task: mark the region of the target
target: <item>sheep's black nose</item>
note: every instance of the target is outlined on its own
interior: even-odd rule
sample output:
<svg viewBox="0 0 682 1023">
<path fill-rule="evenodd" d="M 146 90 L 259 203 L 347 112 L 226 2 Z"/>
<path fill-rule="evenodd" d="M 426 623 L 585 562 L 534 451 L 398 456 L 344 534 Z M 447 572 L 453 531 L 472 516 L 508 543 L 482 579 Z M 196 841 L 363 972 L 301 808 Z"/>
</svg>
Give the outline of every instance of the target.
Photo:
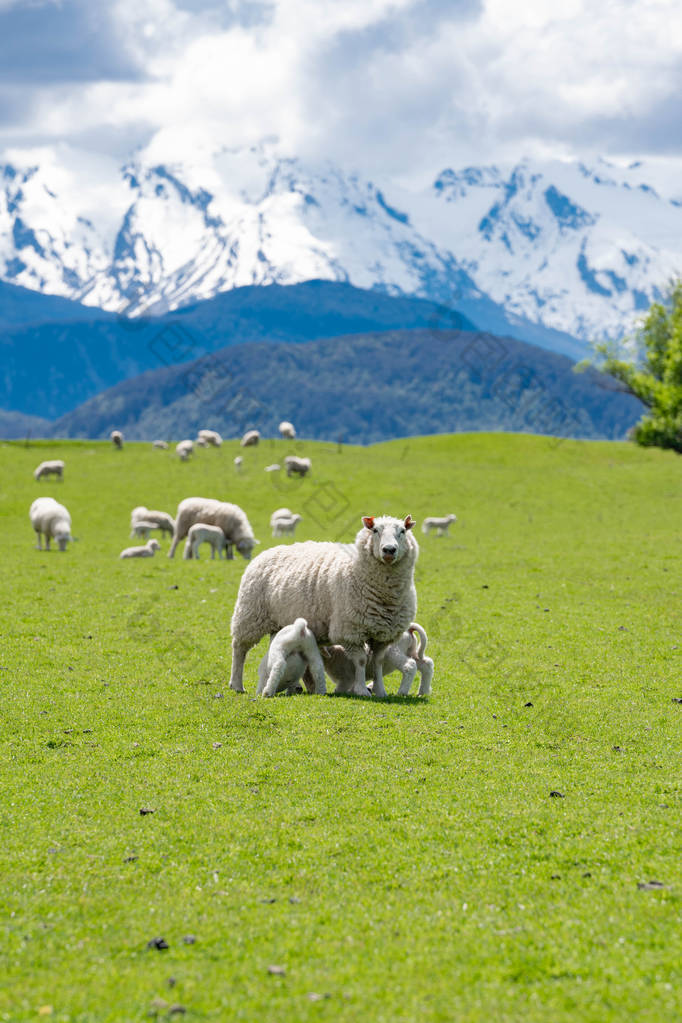
<svg viewBox="0 0 682 1023">
<path fill-rule="evenodd" d="M 384 545 L 382 548 L 382 553 L 391 555 L 396 553 L 398 547 L 394 545 Z"/>
</svg>

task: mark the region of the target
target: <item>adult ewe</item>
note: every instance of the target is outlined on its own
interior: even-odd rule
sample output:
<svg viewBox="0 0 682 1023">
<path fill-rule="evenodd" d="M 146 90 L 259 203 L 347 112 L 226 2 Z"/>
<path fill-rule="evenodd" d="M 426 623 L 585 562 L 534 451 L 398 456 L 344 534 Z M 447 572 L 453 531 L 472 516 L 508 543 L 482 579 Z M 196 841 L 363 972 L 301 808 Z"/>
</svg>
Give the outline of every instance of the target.
<svg viewBox="0 0 682 1023">
<path fill-rule="evenodd" d="M 287 476 L 290 477 L 297 474 L 300 477 L 304 477 L 311 471 L 312 465 L 310 458 L 306 458 L 290 455 L 285 457 L 284 462 Z"/>
<path fill-rule="evenodd" d="M 51 538 L 56 540 L 60 551 L 65 551 L 68 542 L 73 540 L 71 533 L 71 519 L 68 510 L 62 505 L 50 497 L 39 497 L 30 505 L 29 516 L 31 524 L 36 534 L 38 550 L 42 550 L 42 535 L 45 535 L 45 547 L 49 552 Z"/>
<path fill-rule="evenodd" d="M 190 439 L 185 439 L 179 442 L 178 442 L 175 449 L 177 454 L 181 461 L 187 461 L 194 451 L 194 442 Z"/>
<path fill-rule="evenodd" d="M 40 463 L 33 473 L 35 480 L 39 480 L 51 476 L 55 476 L 63 481 L 63 476 L 65 465 L 64 460 L 48 460 Z"/>
<path fill-rule="evenodd" d="M 178 543 L 188 535 L 191 526 L 197 523 L 218 526 L 224 533 L 228 544 L 235 546 L 246 560 L 250 559 L 253 548 L 259 541 L 254 538 L 254 534 L 246 515 L 240 507 L 234 504 L 198 497 L 184 499 L 178 506 L 175 529 L 168 557 L 172 558 Z"/>
<path fill-rule="evenodd" d="M 113 430 L 110 434 L 110 439 L 114 447 L 119 450 L 123 448 L 123 440 L 124 440 L 122 432 L 117 430 Z"/>
<path fill-rule="evenodd" d="M 411 531 L 415 523 L 409 515 L 403 520 L 387 516 L 376 518 L 370 516 L 362 518 L 363 526 L 352 545 L 310 541 L 271 548 L 258 556 L 243 574 L 232 619 L 232 664 L 230 688 L 243 693 L 243 669 L 247 652 L 266 634 L 273 634 L 299 617 L 305 617 L 318 643 L 340 644 L 356 666 L 352 693 L 369 696 L 365 678 L 367 655 L 364 643 L 371 644 L 375 657 L 374 694 L 386 696 L 382 675 L 382 660 L 387 646 L 398 639 L 415 617 L 416 607 L 414 569 L 418 554 L 418 545 Z"/>
<path fill-rule="evenodd" d="M 246 432 L 243 436 L 239 444 L 244 447 L 258 445 L 260 438 L 260 432 L 254 429 Z"/>
<path fill-rule="evenodd" d="M 223 442 L 222 436 L 216 431 L 209 429 L 202 429 L 198 431 L 198 438 L 202 439 L 210 446 L 220 447 Z"/>
<path fill-rule="evenodd" d="M 287 439 L 296 439 L 296 431 L 292 423 L 288 421 L 282 421 L 279 425 L 278 429 L 282 438 Z"/>
</svg>

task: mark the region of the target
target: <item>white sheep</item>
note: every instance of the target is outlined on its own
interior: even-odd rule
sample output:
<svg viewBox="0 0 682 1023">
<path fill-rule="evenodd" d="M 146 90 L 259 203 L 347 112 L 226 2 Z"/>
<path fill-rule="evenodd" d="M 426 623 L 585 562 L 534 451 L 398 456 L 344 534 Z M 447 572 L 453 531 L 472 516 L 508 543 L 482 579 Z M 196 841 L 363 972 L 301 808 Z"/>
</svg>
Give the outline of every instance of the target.
<svg viewBox="0 0 682 1023">
<path fill-rule="evenodd" d="M 279 425 L 278 429 L 282 438 L 287 439 L 295 439 L 296 435 L 296 431 L 292 423 L 283 420 Z"/>
<path fill-rule="evenodd" d="M 312 465 L 310 458 L 307 457 L 303 458 L 297 456 L 287 455 L 284 460 L 287 476 L 290 477 L 295 474 L 303 477 L 311 471 Z"/>
<path fill-rule="evenodd" d="M 242 456 L 236 456 L 233 461 L 235 468 L 238 472 L 242 470 L 241 469 L 243 464 L 243 460 Z"/>
<path fill-rule="evenodd" d="M 169 446 L 167 442 L 163 440 L 157 439 L 152 442 L 152 448 L 157 449 L 167 450 Z"/>
<path fill-rule="evenodd" d="M 136 525 L 141 522 L 151 523 L 151 529 L 160 529 L 163 533 L 167 533 L 172 536 L 175 529 L 175 521 L 172 516 L 162 511 L 149 509 L 144 506 L 136 506 L 131 513 L 131 537 L 142 534 L 135 532 Z"/>
<path fill-rule="evenodd" d="M 402 674 L 398 695 L 407 696 L 418 670 L 420 674 L 419 696 L 430 695 L 434 666 L 433 660 L 425 655 L 428 638 L 422 626 L 413 621 L 395 643 L 389 645 L 384 655 L 383 668 L 384 677 L 398 669 Z M 342 646 L 330 646 L 322 649 L 325 671 L 336 684 L 336 692 L 345 693 L 352 691 L 355 676 L 353 663 Z M 374 655 L 370 652 L 366 669 L 366 676 L 369 681 L 374 675 Z M 310 676 L 304 675 L 305 686 L 311 691 L 314 683 Z"/>
<path fill-rule="evenodd" d="M 133 525 L 131 531 L 131 538 L 140 538 L 146 541 L 149 537 L 151 531 L 159 528 L 156 522 L 144 520 L 137 520 Z"/>
<path fill-rule="evenodd" d="M 281 515 L 276 517 L 274 513 L 270 522 L 273 537 L 279 537 L 287 535 L 294 535 L 296 527 L 301 520 L 302 522 L 302 516 L 298 514 L 290 514 L 287 516 Z"/>
<path fill-rule="evenodd" d="M 124 559 L 130 558 L 153 557 L 156 551 L 160 549 L 160 544 L 155 538 L 151 538 L 144 546 L 139 546 L 126 548 L 120 553 L 119 558 Z"/>
<path fill-rule="evenodd" d="M 202 523 L 220 527 L 225 535 L 228 544 L 234 545 L 246 560 L 250 559 L 254 545 L 260 543 L 255 538 L 247 517 L 243 510 L 237 505 L 212 499 L 195 497 L 182 500 L 178 507 L 174 534 L 168 556 L 172 558 L 179 541 L 186 537 L 192 525 Z"/>
<path fill-rule="evenodd" d="M 437 530 L 437 536 L 448 535 L 448 528 L 450 524 L 456 521 L 457 515 L 450 514 L 443 517 L 428 517 L 423 520 L 422 527 L 422 532 L 427 535 L 433 530 Z"/>
<path fill-rule="evenodd" d="M 123 448 L 123 442 L 124 438 L 122 433 L 118 430 L 113 430 L 110 434 L 110 439 L 114 447 L 119 450 Z"/>
<path fill-rule="evenodd" d="M 49 552 L 51 538 L 56 540 L 60 551 L 65 551 L 68 542 L 73 540 L 71 533 L 71 518 L 67 509 L 51 497 L 40 497 L 33 501 L 29 510 L 30 522 L 36 534 L 38 550 L 42 550 L 42 538 L 41 534 L 45 536 L 45 547 Z"/>
<path fill-rule="evenodd" d="M 199 559 L 199 546 L 206 541 L 211 545 L 211 559 L 215 558 L 216 550 L 220 559 L 223 555 L 223 551 L 226 551 L 225 557 L 230 560 L 233 558 L 231 547 L 227 542 L 226 536 L 220 527 L 199 522 L 191 526 L 188 532 L 183 555 L 184 559 Z"/>
<path fill-rule="evenodd" d="M 246 432 L 243 436 L 240 442 L 241 446 L 245 447 L 250 446 L 256 446 L 260 440 L 260 432 L 254 429 Z"/>
<path fill-rule="evenodd" d="M 194 451 L 194 442 L 190 439 L 185 439 L 177 443 L 176 448 L 176 453 L 181 461 L 187 461 Z"/>
<path fill-rule="evenodd" d="M 208 448 L 209 444 L 208 440 L 200 436 L 198 436 L 194 442 L 196 447 L 204 448 Z"/>
<path fill-rule="evenodd" d="M 206 441 L 208 445 L 218 447 L 222 446 L 223 440 L 220 434 L 216 431 L 208 429 L 202 429 L 198 431 L 198 437 Z"/>
<path fill-rule="evenodd" d="M 315 693 L 326 694 L 324 669 L 316 640 L 305 619 L 299 616 L 292 624 L 281 628 L 271 640 L 268 651 L 260 663 L 258 671 L 259 679 L 257 694 L 272 698 L 279 691 L 286 688 L 290 694 L 294 693 L 297 684 L 307 670 Z"/>
<path fill-rule="evenodd" d="M 65 462 L 62 460 L 47 460 L 40 463 L 33 473 L 35 481 L 50 476 L 55 476 L 62 480 L 65 467 Z"/>
<path fill-rule="evenodd" d="M 383 656 L 387 646 L 397 640 L 415 617 L 416 605 L 414 569 L 418 554 L 418 545 L 411 531 L 415 523 L 409 515 L 403 520 L 387 516 L 377 518 L 366 516 L 353 544 L 311 541 L 277 546 L 263 552 L 247 567 L 242 577 L 231 622 L 232 642 L 231 688 L 243 693 L 243 671 L 246 654 L 264 635 L 272 634 L 299 617 L 305 617 L 318 643 L 340 644 L 356 666 L 353 693 L 368 696 L 365 671 L 367 659 L 365 643 L 371 644 L 375 657 L 374 694 L 385 697 L 382 673 Z"/>
<path fill-rule="evenodd" d="M 264 472 L 275 472 L 281 470 L 281 466 L 276 463 L 264 467 Z"/>
</svg>

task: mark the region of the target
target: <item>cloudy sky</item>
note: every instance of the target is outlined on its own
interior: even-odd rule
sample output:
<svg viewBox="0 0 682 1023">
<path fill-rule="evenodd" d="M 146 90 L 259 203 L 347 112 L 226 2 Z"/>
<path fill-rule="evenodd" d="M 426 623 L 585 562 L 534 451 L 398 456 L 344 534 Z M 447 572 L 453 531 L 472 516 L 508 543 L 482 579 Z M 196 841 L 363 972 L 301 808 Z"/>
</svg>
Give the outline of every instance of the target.
<svg viewBox="0 0 682 1023">
<path fill-rule="evenodd" d="M 523 6 L 506 0 L 61 0 L 0 0 L 0 148 L 66 143 L 123 160 L 137 147 L 152 144 L 158 156 L 180 154 L 201 146 L 240 145 L 274 135 L 284 150 L 307 157 L 328 157 L 368 172 L 406 178 L 432 174 L 443 167 L 540 155 L 566 157 L 600 154 L 617 159 L 682 157 L 682 4 L 677 0 L 606 0 L 597 6 L 585 0 L 526 0 Z"/>
</svg>

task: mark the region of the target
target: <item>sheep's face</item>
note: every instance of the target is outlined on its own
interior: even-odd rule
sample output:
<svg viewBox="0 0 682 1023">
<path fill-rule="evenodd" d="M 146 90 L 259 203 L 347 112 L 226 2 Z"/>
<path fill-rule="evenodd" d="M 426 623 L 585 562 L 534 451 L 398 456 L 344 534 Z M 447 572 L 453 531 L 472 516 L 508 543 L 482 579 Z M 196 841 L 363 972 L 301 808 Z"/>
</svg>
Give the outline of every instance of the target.
<svg viewBox="0 0 682 1023">
<path fill-rule="evenodd" d="M 55 536 L 55 537 L 60 551 L 64 552 L 67 548 L 68 542 L 72 539 L 69 533 L 61 534 Z"/>
<path fill-rule="evenodd" d="M 250 560 L 252 555 L 253 547 L 260 541 L 252 539 L 246 538 L 236 543 L 236 549 L 246 560 Z"/>
<path fill-rule="evenodd" d="M 371 548 L 374 557 L 386 564 L 392 564 L 398 562 L 408 550 L 407 533 L 416 524 L 409 515 L 403 520 L 387 516 L 376 518 L 371 516 L 363 518 L 363 525 L 372 533 Z"/>
</svg>

